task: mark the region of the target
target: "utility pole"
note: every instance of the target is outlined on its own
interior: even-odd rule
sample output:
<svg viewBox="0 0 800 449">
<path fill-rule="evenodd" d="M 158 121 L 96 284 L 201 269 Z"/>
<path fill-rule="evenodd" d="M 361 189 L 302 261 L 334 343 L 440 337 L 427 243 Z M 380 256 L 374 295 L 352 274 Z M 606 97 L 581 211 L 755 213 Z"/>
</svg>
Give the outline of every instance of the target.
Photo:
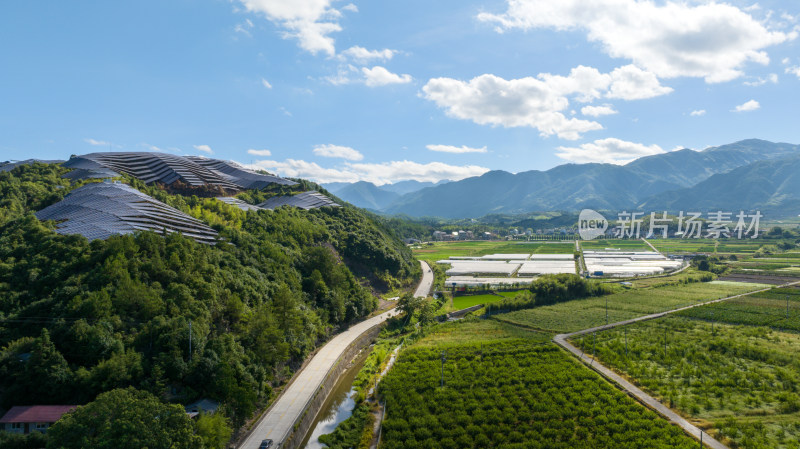
<svg viewBox="0 0 800 449">
<path fill-rule="evenodd" d="M 703 447 L 703 432 L 701 428 L 700 433 L 700 448 L 702 449 Z"/>
<path fill-rule="evenodd" d="M 593 332 L 593 360 L 596 356 L 596 332 Z"/>
<path fill-rule="evenodd" d="M 667 357 L 667 328 L 665 324 L 664 329 L 664 348 L 665 360 Z"/>
<path fill-rule="evenodd" d="M 628 355 L 628 345 L 627 332 L 627 328 L 625 325 L 624 329 L 625 343 L 625 352 L 626 358 Z"/>
<path fill-rule="evenodd" d="M 444 366 L 446 359 L 446 351 L 442 351 L 441 356 L 441 360 L 442 364 L 441 369 L 441 387 L 444 387 Z"/>
<path fill-rule="evenodd" d="M 189 320 L 189 360 L 191 363 L 192 355 L 192 322 L 193 321 Z"/>
<path fill-rule="evenodd" d="M 609 323 L 608 322 L 608 295 L 604 295 L 606 296 L 605 301 L 605 315 L 606 327 Z"/>
</svg>

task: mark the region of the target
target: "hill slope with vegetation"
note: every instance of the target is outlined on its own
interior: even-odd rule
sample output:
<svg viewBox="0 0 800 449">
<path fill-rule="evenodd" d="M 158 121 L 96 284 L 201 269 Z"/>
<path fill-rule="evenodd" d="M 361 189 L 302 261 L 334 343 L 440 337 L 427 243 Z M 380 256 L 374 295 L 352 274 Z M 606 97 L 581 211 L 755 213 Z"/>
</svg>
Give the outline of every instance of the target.
<svg viewBox="0 0 800 449">
<path fill-rule="evenodd" d="M 165 237 L 149 231 L 90 242 L 82 236 L 63 236 L 54 232 L 55 223 L 38 221 L 31 213 L 56 202 L 77 186 L 60 177 L 67 170 L 57 165 L 35 164 L 0 174 L 0 407 L 35 404 L 87 404 L 103 392 L 131 387 L 148 392 L 163 402 L 185 404 L 203 397 L 219 401 L 230 425 L 239 426 L 274 395 L 273 390 L 286 381 L 308 353 L 337 330 L 370 314 L 377 306 L 373 292 L 411 285 L 420 272 L 408 249 L 372 218 L 354 207 L 301 210 L 283 207 L 274 211 L 246 212 L 216 200 L 179 196 L 129 178 L 124 180 L 138 189 L 213 226 L 223 239 L 215 245 L 204 245 L 175 233 Z M 246 191 L 239 198 L 262 197 L 270 193 Z"/>
</svg>

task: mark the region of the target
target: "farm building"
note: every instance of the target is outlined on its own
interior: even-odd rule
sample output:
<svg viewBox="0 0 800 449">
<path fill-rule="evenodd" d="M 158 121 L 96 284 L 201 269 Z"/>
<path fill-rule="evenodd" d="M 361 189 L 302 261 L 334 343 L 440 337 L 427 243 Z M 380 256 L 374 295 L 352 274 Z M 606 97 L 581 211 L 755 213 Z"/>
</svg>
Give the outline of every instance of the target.
<svg viewBox="0 0 800 449">
<path fill-rule="evenodd" d="M 23 434 L 27 434 L 35 431 L 45 433 L 50 426 L 60 419 L 63 415 L 77 407 L 76 405 L 34 405 L 32 406 L 16 406 L 11 408 L 0 420 L 0 426 L 7 432 Z"/>
</svg>

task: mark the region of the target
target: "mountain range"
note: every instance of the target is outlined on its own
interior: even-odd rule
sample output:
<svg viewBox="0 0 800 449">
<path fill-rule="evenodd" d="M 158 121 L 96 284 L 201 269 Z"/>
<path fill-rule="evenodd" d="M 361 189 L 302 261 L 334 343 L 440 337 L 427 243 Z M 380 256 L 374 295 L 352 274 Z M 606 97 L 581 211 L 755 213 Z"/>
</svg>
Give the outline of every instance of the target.
<svg viewBox="0 0 800 449">
<path fill-rule="evenodd" d="M 635 210 L 639 211 L 720 210 L 760 209 L 776 215 L 786 216 L 800 214 L 800 145 L 751 139 L 698 151 L 685 149 L 640 158 L 624 165 L 590 163 L 561 165 L 545 171 L 533 170 L 514 174 L 497 170 L 475 177 L 433 185 L 411 182 L 393 191 L 391 187 L 402 183 L 379 187 L 367 182 L 333 186 L 331 190 L 335 195 L 358 206 L 384 213 L 451 218 L 479 217 L 495 213 L 513 214 L 535 211 L 573 211 L 585 208 L 608 210 Z"/>
</svg>

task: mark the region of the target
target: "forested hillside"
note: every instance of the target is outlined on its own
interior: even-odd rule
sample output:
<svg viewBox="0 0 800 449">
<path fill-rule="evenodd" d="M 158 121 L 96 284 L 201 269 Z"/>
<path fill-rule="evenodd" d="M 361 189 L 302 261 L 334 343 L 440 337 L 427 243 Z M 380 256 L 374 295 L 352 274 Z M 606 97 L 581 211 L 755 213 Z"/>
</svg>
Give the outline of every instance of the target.
<svg viewBox="0 0 800 449">
<path fill-rule="evenodd" d="M 375 221 L 354 207 L 330 208 L 307 211 L 285 208 L 273 211 L 245 212 L 216 200 L 170 195 L 158 187 L 127 179 L 136 188 L 207 223 L 219 231 L 222 241 L 211 247 L 176 234 L 163 237 L 151 231 L 90 242 L 81 236 L 56 235 L 53 223 L 38 221 L 31 212 L 58 201 L 74 187 L 60 176 L 66 169 L 56 165 L 36 164 L 0 174 L 0 408 L 30 404 L 86 404 L 103 392 L 131 386 L 151 393 L 164 402 L 185 403 L 204 397 L 220 401 L 232 425 L 239 425 L 273 394 L 273 388 L 284 382 L 301 363 L 305 355 L 335 330 L 369 314 L 377 305 L 371 291 L 410 285 L 419 273 L 408 249 Z M 265 195 L 259 192 L 243 192 L 240 197 Z"/>
</svg>

